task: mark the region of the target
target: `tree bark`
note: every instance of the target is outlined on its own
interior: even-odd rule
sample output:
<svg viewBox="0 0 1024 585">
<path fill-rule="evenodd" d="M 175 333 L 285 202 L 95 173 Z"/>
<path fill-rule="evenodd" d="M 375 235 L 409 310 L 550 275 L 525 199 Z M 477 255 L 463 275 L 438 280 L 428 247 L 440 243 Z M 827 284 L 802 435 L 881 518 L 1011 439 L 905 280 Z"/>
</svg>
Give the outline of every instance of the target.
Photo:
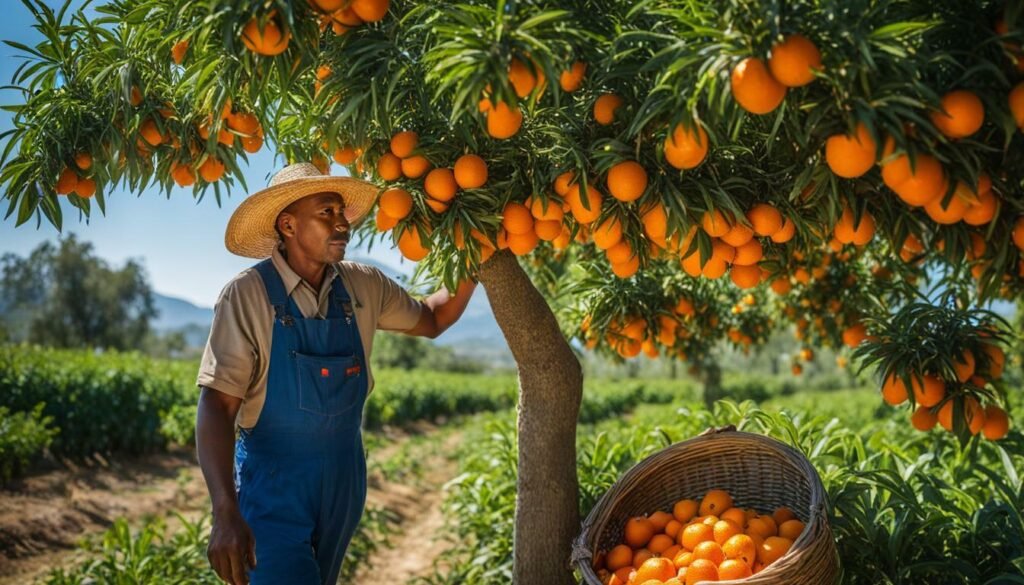
<svg viewBox="0 0 1024 585">
<path fill-rule="evenodd" d="M 570 565 L 571 545 L 580 528 L 575 444 L 583 377 L 581 366 L 563 335 L 549 306 L 512 254 L 506 250 L 498 252 L 480 267 L 479 279 L 486 291 L 493 312 L 517 364 L 519 381 L 518 422 L 518 477 L 514 543 L 514 583 L 521 585 L 567 585 L 575 583 Z"/>
<path fill-rule="evenodd" d="M 713 410 L 714 403 L 722 397 L 721 376 L 721 370 L 717 361 L 709 358 L 704 360 L 701 368 L 703 375 L 703 396 L 706 407 L 709 411 Z"/>
</svg>

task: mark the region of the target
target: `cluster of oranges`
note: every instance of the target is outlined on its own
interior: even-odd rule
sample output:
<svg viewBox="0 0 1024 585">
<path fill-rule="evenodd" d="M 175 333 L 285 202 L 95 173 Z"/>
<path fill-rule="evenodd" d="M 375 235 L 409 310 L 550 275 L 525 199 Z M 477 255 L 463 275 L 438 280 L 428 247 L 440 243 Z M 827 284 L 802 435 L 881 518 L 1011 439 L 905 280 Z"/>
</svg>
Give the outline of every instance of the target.
<svg viewBox="0 0 1024 585">
<path fill-rule="evenodd" d="M 758 573 L 786 554 L 806 528 L 789 508 L 781 507 L 770 514 L 761 514 L 752 509 L 736 507 L 730 494 L 723 490 L 709 490 L 700 501 L 685 499 L 674 504 L 672 511 L 657 511 L 647 516 L 629 518 L 625 526 L 622 543 L 607 551 L 602 551 L 594 560 L 594 567 L 603 585 L 691 585 L 699 582 L 746 578 Z"/>
<path fill-rule="evenodd" d="M 977 398 L 965 389 L 970 387 L 983 388 L 989 380 L 996 380 L 1001 377 L 1005 361 L 1005 354 L 999 346 L 992 343 L 982 343 L 976 350 L 985 356 L 980 363 L 974 351 L 966 348 L 954 361 L 955 379 L 946 380 L 934 373 L 913 373 L 909 375 L 910 389 L 903 378 L 890 371 L 885 377 L 881 389 L 883 400 L 890 405 L 897 406 L 906 403 L 912 394 L 917 407 L 911 416 L 911 423 L 917 430 L 928 431 L 938 424 L 951 433 L 954 429 L 954 410 L 956 402 L 960 404 L 966 426 L 972 435 L 980 433 L 987 439 L 996 440 L 1006 437 L 1009 427 L 1008 413 L 994 403 L 983 407 Z"/>
<path fill-rule="evenodd" d="M 390 5 L 389 0 L 308 0 L 309 5 L 320 14 L 320 26 L 321 32 L 330 26 L 335 34 L 341 35 L 356 27 L 368 22 L 376 22 L 382 20 L 387 14 Z M 271 10 L 264 17 L 254 17 L 245 25 L 241 34 L 241 40 L 247 49 L 258 55 L 267 56 L 276 56 L 287 50 L 291 39 L 291 32 L 277 15 L 275 10 Z M 180 52 L 184 54 L 187 49 L 186 45 Z"/>
<path fill-rule="evenodd" d="M 689 337 L 692 333 L 686 325 L 696 316 L 696 310 L 692 300 L 682 296 L 675 306 L 667 308 L 657 318 L 657 333 L 648 329 L 647 321 L 641 316 L 634 315 L 612 321 L 606 329 L 604 338 L 609 347 L 626 359 L 635 357 L 642 352 L 649 357 L 654 358 L 658 356 L 657 342 L 667 348 L 673 348 L 676 344 L 677 339 Z M 593 349 L 600 339 L 596 331 L 591 328 L 591 321 L 588 314 L 580 325 L 587 349 Z"/>
<path fill-rule="evenodd" d="M 503 101 L 496 101 L 491 98 L 492 90 L 488 85 L 478 103 L 478 110 L 485 115 L 487 131 L 492 138 L 507 139 L 517 134 L 523 123 L 523 113 L 517 104 L 510 104 Z M 508 70 L 508 80 L 518 98 L 525 98 L 535 93 L 538 100 L 546 87 L 546 78 L 541 67 L 527 57 L 530 64 L 516 57 L 511 58 Z M 568 93 L 576 92 L 581 86 L 587 69 L 586 62 L 576 61 L 566 70 L 560 73 L 559 84 L 562 90 Z"/>
<path fill-rule="evenodd" d="M 75 155 L 73 165 L 66 166 L 61 172 L 55 185 L 55 192 L 59 195 L 75 194 L 84 198 L 92 197 L 96 191 L 96 184 L 94 180 L 86 176 L 92 166 L 92 156 L 87 152 L 80 152 Z"/>
<path fill-rule="evenodd" d="M 807 85 L 813 81 L 815 72 L 823 69 L 820 52 L 814 44 L 803 35 L 794 33 L 772 47 L 767 66 L 763 60 L 757 57 L 748 57 L 740 62 L 732 71 L 730 78 L 733 97 L 740 106 L 749 112 L 756 114 L 766 114 L 776 109 L 782 102 L 789 88 Z"/>
</svg>

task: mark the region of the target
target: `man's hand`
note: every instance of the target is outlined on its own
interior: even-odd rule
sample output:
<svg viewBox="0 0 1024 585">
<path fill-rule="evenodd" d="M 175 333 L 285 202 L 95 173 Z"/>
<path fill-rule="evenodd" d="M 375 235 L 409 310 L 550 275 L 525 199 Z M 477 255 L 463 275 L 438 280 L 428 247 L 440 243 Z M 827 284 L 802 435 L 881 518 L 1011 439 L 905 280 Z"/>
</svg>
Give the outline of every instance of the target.
<svg viewBox="0 0 1024 585">
<path fill-rule="evenodd" d="M 435 338 L 446 330 L 459 319 L 465 310 L 476 287 L 476 283 L 470 279 L 459 284 L 455 294 L 451 294 L 444 288 L 436 292 L 423 301 L 421 316 L 418 322 L 412 329 L 405 331 L 405 335 Z"/>
<path fill-rule="evenodd" d="M 223 581 L 232 585 L 247 585 L 249 581 L 247 571 L 256 567 L 255 540 L 251 530 L 236 507 L 219 514 L 215 514 L 207 554 L 212 568 Z"/>
</svg>

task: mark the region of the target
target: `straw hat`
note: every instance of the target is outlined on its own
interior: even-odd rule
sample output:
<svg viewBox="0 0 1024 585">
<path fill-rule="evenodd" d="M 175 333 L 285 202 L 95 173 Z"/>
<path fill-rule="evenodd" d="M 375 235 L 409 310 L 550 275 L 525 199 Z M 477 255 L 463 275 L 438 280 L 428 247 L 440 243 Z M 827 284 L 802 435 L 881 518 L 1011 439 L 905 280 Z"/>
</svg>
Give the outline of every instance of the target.
<svg viewBox="0 0 1024 585">
<path fill-rule="evenodd" d="M 346 217 L 353 226 L 365 217 L 374 204 L 379 188 L 368 182 L 348 177 L 323 175 L 313 164 L 303 162 L 287 166 L 273 176 L 268 187 L 246 198 L 229 219 L 225 235 L 225 244 L 228 250 L 237 255 L 253 258 L 266 258 L 271 256 L 279 240 L 275 227 L 277 216 L 290 204 L 309 195 L 325 192 L 337 192 L 343 197 Z"/>
</svg>

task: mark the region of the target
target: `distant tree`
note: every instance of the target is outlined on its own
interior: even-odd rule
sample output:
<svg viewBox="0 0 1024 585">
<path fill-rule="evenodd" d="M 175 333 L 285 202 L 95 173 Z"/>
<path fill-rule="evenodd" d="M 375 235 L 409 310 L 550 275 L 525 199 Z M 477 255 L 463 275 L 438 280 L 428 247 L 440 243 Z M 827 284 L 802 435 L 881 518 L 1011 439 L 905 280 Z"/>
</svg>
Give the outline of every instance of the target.
<svg viewBox="0 0 1024 585">
<path fill-rule="evenodd" d="M 0 258 L 0 301 L 4 308 L 4 325 L 13 339 L 59 347 L 94 347 L 125 350 L 140 348 L 150 332 L 150 321 L 156 314 L 151 290 L 142 265 L 129 259 L 121 269 L 114 269 L 95 255 L 91 244 L 79 240 L 72 235 L 55 244 L 48 242 L 42 244 L 24 258 L 9 253 Z"/>
</svg>

